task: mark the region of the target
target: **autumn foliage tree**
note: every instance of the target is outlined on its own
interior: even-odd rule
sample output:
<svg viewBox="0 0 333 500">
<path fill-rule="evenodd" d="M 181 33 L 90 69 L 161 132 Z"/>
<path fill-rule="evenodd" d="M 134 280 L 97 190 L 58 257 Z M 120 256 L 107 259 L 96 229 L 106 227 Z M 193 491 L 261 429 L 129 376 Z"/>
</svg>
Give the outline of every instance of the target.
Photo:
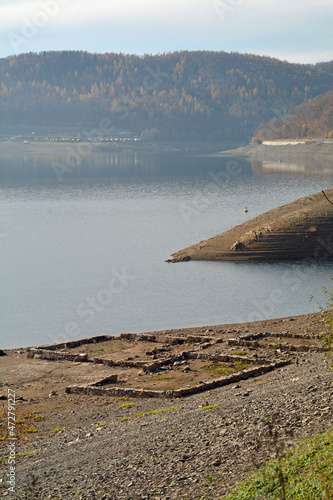
<svg viewBox="0 0 333 500">
<path fill-rule="evenodd" d="M 333 138 L 333 90 L 330 90 L 307 102 L 293 108 L 288 113 L 283 115 L 278 118 L 272 119 L 266 123 L 260 125 L 256 133 L 257 139 L 269 140 L 282 139 L 319 138 Z"/>
</svg>

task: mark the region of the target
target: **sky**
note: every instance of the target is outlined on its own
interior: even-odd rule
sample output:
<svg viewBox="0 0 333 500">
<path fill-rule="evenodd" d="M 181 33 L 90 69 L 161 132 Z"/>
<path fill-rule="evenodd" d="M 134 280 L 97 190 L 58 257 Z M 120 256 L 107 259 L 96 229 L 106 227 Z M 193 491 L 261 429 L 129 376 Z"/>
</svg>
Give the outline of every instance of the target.
<svg viewBox="0 0 333 500">
<path fill-rule="evenodd" d="M 93 0 L 1 0 L 0 7 L 1 18 L 0 33 L 0 57 L 21 53 L 54 50 L 83 50 L 94 53 L 119 52 L 134 54 L 159 53 L 183 50 L 208 50 L 258 54 L 298 63 L 313 63 L 333 60 L 333 0 Z"/>
</svg>

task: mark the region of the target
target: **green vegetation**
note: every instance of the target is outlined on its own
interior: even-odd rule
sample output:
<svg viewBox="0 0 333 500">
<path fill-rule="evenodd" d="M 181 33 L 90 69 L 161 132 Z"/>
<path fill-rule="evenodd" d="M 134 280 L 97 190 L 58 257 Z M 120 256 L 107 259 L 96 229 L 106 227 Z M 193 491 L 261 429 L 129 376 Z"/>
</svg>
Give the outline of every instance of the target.
<svg viewBox="0 0 333 500">
<path fill-rule="evenodd" d="M 238 356 L 242 356 L 246 355 L 246 352 L 244 351 L 235 351 L 234 350 L 233 355 Z"/>
<path fill-rule="evenodd" d="M 281 459 L 271 461 L 258 472 L 239 485 L 234 492 L 227 496 L 224 500 L 271 500 L 285 498 L 286 500 L 297 499 L 304 500 L 325 499 L 330 500 L 333 496 L 333 430 L 331 429 L 323 434 L 304 441 L 295 449 L 287 451 Z"/>
<path fill-rule="evenodd" d="M 120 423 L 121 422 L 132 420 L 131 417 L 127 417 L 120 419 Z"/>
<path fill-rule="evenodd" d="M 243 370 L 249 368 L 251 365 L 242 360 L 238 360 L 240 361 L 235 361 L 234 363 L 235 367 L 239 369 L 239 370 Z"/>
<path fill-rule="evenodd" d="M 241 360 L 239 361 L 235 361 L 234 363 L 214 362 L 203 366 L 204 370 L 208 371 L 213 374 L 228 375 L 245 369 L 249 367 L 250 365 L 245 362 Z"/>
<path fill-rule="evenodd" d="M 205 480 L 209 483 L 211 484 L 212 483 L 216 481 L 216 480 L 215 476 L 208 474 L 210 475 L 205 476 Z"/>
<path fill-rule="evenodd" d="M 153 380 L 167 380 L 171 378 L 169 375 L 167 375 L 157 374 L 152 377 Z"/>
<path fill-rule="evenodd" d="M 63 432 L 63 431 L 67 429 L 64 427 L 62 428 L 56 428 L 52 430 L 48 431 L 51 433 L 49 434 L 55 434 Z"/>
<path fill-rule="evenodd" d="M 27 440 L 27 434 L 36 433 L 36 422 L 46 418 L 28 409 L 25 414 L 18 409 L 12 409 L 10 405 L 6 406 L 4 404 L 0 413 L 0 443 L 4 442 L 10 438 L 15 437 L 17 443 L 24 440 Z M 15 414 L 15 421 L 14 419 Z"/>
<path fill-rule="evenodd" d="M 172 407 L 164 409 L 160 409 L 154 410 L 149 411 L 135 414 L 135 417 L 140 417 L 145 416 L 154 415 L 174 410 L 179 408 L 179 406 L 172 406 Z"/>
<path fill-rule="evenodd" d="M 127 402 L 129 403 L 124 403 L 119 406 L 121 408 L 126 408 L 130 407 L 135 406 L 135 403 Z"/>
<path fill-rule="evenodd" d="M 26 456 L 31 456 L 35 454 L 37 452 L 35 451 L 29 451 L 27 452 L 20 452 L 15 454 L 15 460 L 16 460 L 21 457 Z M 9 457 L 10 456 L 2 456 L 4 457 L 0 457 L 0 463 L 6 463 L 8 461 Z"/>
<path fill-rule="evenodd" d="M 213 405 L 208 405 L 204 407 L 200 408 L 199 409 L 200 412 L 216 408 L 218 406 L 215 404 Z"/>
<path fill-rule="evenodd" d="M 102 428 L 106 426 L 106 423 L 100 422 L 102 423 L 98 423 L 97 426 L 97 428 Z"/>
<path fill-rule="evenodd" d="M 22 54 L 7 57 L 0 60 L 2 122 L 10 126 L 19 124 L 74 127 L 80 131 L 93 129 L 97 131 L 101 120 L 110 119 L 112 123 L 107 127 L 112 134 L 120 130 L 129 131 L 145 140 L 205 140 L 248 139 L 261 123 L 333 88 L 333 76 L 329 64 L 321 66 L 294 64 L 272 58 L 247 54 L 201 51 L 188 51 L 142 56 L 115 53 L 93 54 L 81 51 L 60 51 Z"/>
<path fill-rule="evenodd" d="M 225 363 L 219 363 L 215 362 L 204 366 L 203 368 L 211 373 L 216 374 L 220 374 L 227 375 L 233 373 L 235 370 Z"/>
<path fill-rule="evenodd" d="M 266 422 L 268 426 L 271 445 L 276 454 L 276 459 L 269 462 L 256 473 L 250 476 L 235 489 L 225 500 L 273 500 L 277 499 L 288 500 L 296 499 L 305 500 L 324 499 L 328 500 L 333 499 L 333 429 L 329 429 L 324 433 L 305 440 L 298 446 L 283 453 L 284 446 L 283 442 L 279 442 L 279 437 L 271 421 L 267 418 Z M 321 307 L 322 312 L 319 319 L 314 320 L 323 326 L 323 332 L 321 337 L 327 350 L 327 354 L 333 367 L 333 288 L 322 287 L 326 298 L 325 307 Z M 301 425 L 300 419 L 295 418 L 295 425 Z M 329 281 L 333 280 L 329 274 Z"/>
<path fill-rule="evenodd" d="M 36 412 L 32 412 L 34 413 L 34 418 L 35 422 L 43 421 L 47 418 L 46 417 L 42 415 L 36 414 Z"/>
</svg>

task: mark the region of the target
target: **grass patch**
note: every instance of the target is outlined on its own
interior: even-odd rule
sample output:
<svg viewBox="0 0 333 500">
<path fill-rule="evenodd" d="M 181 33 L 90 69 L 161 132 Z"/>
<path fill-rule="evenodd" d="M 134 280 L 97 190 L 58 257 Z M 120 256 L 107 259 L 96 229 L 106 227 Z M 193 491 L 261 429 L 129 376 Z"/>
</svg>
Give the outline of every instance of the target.
<svg viewBox="0 0 333 500">
<path fill-rule="evenodd" d="M 205 476 L 205 480 L 209 483 L 212 483 L 216 481 L 216 480 L 215 476 L 213 476 L 209 474 L 210 475 Z"/>
<path fill-rule="evenodd" d="M 218 406 L 215 404 L 213 405 L 208 405 L 204 407 L 200 408 L 199 409 L 200 412 L 216 408 Z"/>
<path fill-rule="evenodd" d="M 241 360 L 240 361 L 236 361 L 232 363 L 218 362 L 214 362 L 203 366 L 204 370 L 205 370 L 213 374 L 226 375 L 227 375 L 240 371 L 249 367 L 251 365 Z"/>
<path fill-rule="evenodd" d="M 235 351 L 234 350 L 233 355 L 242 356 L 246 355 L 246 352 L 244 351 L 239 350 L 241 351 Z"/>
<path fill-rule="evenodd" d="M 174 410 L 179 408 L 179 406 L 174 406 L 169 408 L 163 409 L 153 410 L 145 412 L 135 414 L 135 417 L 140 417 L 145 416 L 154 415 Z"/>
<path fill-rule="evenodd" d="M 132 420 L 131 417 L 127 417 L 120 419 L 120 423 L 121 422 Z"/>
<path fill-rule="evenodd" d="M 101 428 L 106 426 L 106 423 L 98 423 L 97 426 L 97 428 Z"/>
<path fill-rule="evenodd" d="M 43 421 L 47 418 L 45 416 L 41 415 L 38 415 L 34 416 L 35 423 L 36 422 Z"/>
<path fill-rule="evenodd" d="M 23 413 L 20 408 L 19 410 L 12 409 L 11 404 L 6 407 L 3 404 L 3 408 L 0 411 L 0 442 L 2 443 L 9 439 L 13 437 L 15 438 L 17 443 L 21 441 L 27 440 L 27 434 L 38 432 L 35 430 L 36 422 L 42 418 L 42 416 L 40 416 L 28 409 L 27 413 Z M 12 419 L 15 414 L 16 416 L 15 420 Z"/>
<path fill-rule="evenodd" d="M 126 408 L 130 407 L 135 406 L 135 403 L 127 402 L 129 403 L 124 403 L 119 406 L 121 408 Z"/>
<path fill-rule="evenodd" d="M 240 361 L 235 361 L 234 364 L 236 368 L 236 371 L 241 370 L 247 369 L 248 368 L 252 366 L 248 363 L 242 360 L 238 360 Z"/>
<path fill-rule="evenodd" d="M 167 380 L 171 378 L 169 375 L 165 375 L 160 374 L 156 375 L 155 375 L 151 378 L 154 380 Z"/>
<path fill-rule="evenodd" d="M 50 431 L 49 430 L 50 434 L 54 434 L 64 432 L 62 431 L 66 430 L 65 426 L 64 428 L 56 428 Z"/>
<path fill-rule="evenodd" d="M 296 499 L 306 500 L 321 499 L 329 500 L 333 498 L 333 428 L 325 433 L 303 441 L 297 448 L 287 451 L 280 460 L 273 460 L 269 462 L 261 469 L 238 486 L 225 500 L 272 500 L 284 498 L 287 500 Z"/>
</svg>

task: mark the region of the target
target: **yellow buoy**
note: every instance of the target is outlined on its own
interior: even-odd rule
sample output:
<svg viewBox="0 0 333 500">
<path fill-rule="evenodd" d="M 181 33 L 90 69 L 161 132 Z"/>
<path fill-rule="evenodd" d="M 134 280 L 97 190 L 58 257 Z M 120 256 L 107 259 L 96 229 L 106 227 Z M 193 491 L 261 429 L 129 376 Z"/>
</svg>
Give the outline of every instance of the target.
<svg viewBox="0 0 333 500">
<path fill-rule="evenodd" d="M 246 212 L 247 214 L 248 210 L 245 206 L 244 211 L 245 214 Z"/>
</svg>

